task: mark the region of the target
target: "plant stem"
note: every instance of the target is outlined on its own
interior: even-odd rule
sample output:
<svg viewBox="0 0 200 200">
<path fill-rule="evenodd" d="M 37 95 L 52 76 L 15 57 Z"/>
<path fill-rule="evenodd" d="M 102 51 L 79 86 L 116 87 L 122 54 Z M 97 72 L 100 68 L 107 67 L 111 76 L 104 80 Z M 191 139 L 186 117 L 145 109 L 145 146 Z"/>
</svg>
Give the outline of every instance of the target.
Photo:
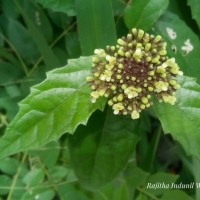
<svg viewBox="0 0 200 200">
<path fill-rule="evenodd" d="M 27 155 L 27 153 L 24 153 L 24 154 L 21 161 L 19 168 L 18 168 L 13 180 L 10 190 L 8 195 L 7 200 L 11 200 L 12 198 L 13 191 L 15 190 L 15 186 L 20 173 L 22 164 L 23 164 L 26 159 Z"/>
<path fill-rule="evenodd" d="M 28 76 L 28 72 L 27 67 L 23 60 L 17 51 L 13 44 L 2 34 L 0 34 L 0 35 L 5 41 L 12 49 L 15 53 L 20 62 L 23 69 L 26 75 L 27 76 Z"/>
<path fill-rule="evenodd" d="M 77 23 L 75 22 L 73 23 L 60 34 L 50 45 L 49 47 L 51 48 L 56 45 L 57 42 L 68 33 L 71 28 L 72 30 L 72 27 Z M 31 76 L 34 71 L 38 66 L 43 59 L 42 55 L 40 58 L 39 56 L 39 58 L 35 63 L 33 67 L 30 71 L 28 75 L 29 76 Z"/>
</svg>

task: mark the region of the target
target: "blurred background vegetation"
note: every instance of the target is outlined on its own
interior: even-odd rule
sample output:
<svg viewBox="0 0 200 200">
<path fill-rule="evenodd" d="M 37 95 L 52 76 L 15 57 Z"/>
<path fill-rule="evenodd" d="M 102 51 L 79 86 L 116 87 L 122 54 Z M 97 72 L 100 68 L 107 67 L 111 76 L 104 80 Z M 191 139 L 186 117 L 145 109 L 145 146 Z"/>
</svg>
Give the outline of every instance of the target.
<svg viewBox="0 0 200 200">
<path fill-rule="evenodd" d="M 18 111 L 18 103 L 30 93 L 30 87 L 44 80 L 47 71 L 66 65 L 68 59 L 91 55 L 94 49 L 104 47 L 108 44 L 115 44 L 117 38 L 128 33 L 129 29 L 135 26 L 150 32 L 162 34 L 169 42 L 169 51 L 173 56 L 185 41 L 184 35 L 189 35 L 197 46 L 197 52 L 185 59 L 180 52 L 176 58 L 186 75 L 195 76 L 199 81 L 200 71 L 197 67 L 199 63 L 199 33 L 200 21 L 196 13 L 200 13 L 200 3 L 196 1 L 177 0 L 163 1 L 151 1 L 144 1 L 145 7 L 139 1 L 135 1 L 136 7 L 130 1 L 122 0 L 59 0 L 0 0 L 0 132 L 1 136 Z M 67 144 L 67 135 L 63 136 L 60 140 L 51 143 L 34 151 L 25 152 L 0 160 L 0 200 L 39 200 L 87 200 L 91 199 L 98 200 L 127 200 L 132 199 L 143 200 L 152 199 L 159 200 L 158 196 L 163 194 L 164 190 L 145 190 L 143 186 L 149 181 L 157 180 L 171 183 L 177 180 L 189 183 L 194 181 L 194 167 L 191 163 L 191 158 L 187 157 L 183 149 L 168 135 L 164 136 L 161 130 L 157 129 L 158 121 L 144 115 L 142 130 L 138 129 L 144 139 L 137 146 L 138 156 L 137 160 L 138 168 L 135 160 L 131 159 L 126 168 L 114 181 L 96 191 L 90 191 L 82 187 L 75 175 L 71 166 Z M 163 200 L 181 198 L 185 200 L 194 198 L 195 193 L 194 189 L 182 191 L 178 190 L 162 197 Z M 174 27 L 179 26 L 183 36 L 175 42 L 170 41 L 164 29 L 164 24 Z M 152 20 L 148 21 L 152 13 L 157 13 Z M 189 64 L 197 66 L 188 69 Z M 152 135 L 156 132 L 159 137 Z M 162 172 L 156 174 L 157 170 Z"/>
</svg>

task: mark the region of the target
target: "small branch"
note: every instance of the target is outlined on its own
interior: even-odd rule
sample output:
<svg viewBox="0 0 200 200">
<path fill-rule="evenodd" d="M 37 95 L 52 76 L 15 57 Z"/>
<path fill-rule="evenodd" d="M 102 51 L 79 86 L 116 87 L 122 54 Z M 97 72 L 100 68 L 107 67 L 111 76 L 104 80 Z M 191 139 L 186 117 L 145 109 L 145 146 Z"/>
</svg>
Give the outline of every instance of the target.
<svg viewBox="0 0 200 200">
<path fill-rule="evenodd" d="M 12 200 L 12 196 L 14 189 L 15 191 L 15 186 L 20 173 L 22 164 L 23 164 L 27 157 L 27 153 L 25 153 L 22 158 L 20 165 L 14 177 L 10 190 L 8 195 L 7 200 Z"/>
</svg>

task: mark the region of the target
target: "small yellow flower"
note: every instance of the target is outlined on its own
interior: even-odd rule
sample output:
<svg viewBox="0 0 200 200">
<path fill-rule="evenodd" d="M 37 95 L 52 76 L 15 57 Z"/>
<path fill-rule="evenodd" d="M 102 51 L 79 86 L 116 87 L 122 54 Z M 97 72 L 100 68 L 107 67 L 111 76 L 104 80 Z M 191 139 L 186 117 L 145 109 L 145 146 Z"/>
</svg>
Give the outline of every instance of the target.
<svg viewBox="0 0 200 200">
<path fill-rule="evenodd" d="M 118 39 L 117 42 L 118 44 L 122 46 L 126 44 L 122 39 Z"/>
<path fill-rule="evenodd" d="M 95 49 L 94 53 L 99 56 L 101 57 L 105 57 L 106 55 L 105 51 L 102 49 Z"/>
<path fill-rule="evenodd" d="M 126 94 L 129 99 L 131 99 L 137 97 L 138 95 L 137 89 L 131 86 L 127 88 L 124 90 L 125 95 Z"/>
<path fill-rule="evenodd" d="M 164 102 L 169 103 L 172 105 L 174 105 L 176 101 L 176 97 L 175 96 L 167 95 L 163 95 L 162 97 Z"/>
<path fill-rule="evenodd" d="M 133 55 L 133 59 L 134 57 L 136 61 L 139 61 L 140 60 L 142 56 L 142 52 L 140 48 L 139 49 L 138 47 Z"/>
<path fill-rule="evenodd" d="M 106 55 L 106 59 L 109 63 L 109 64 L 113 65 L 116 64 L 116 58 L 112 56 L 108 55 Z"/>
<path fill-rule="evenodd" d="M 118 114 L 119 112 L 120 111 L 124 109 L 124 107 L 122 103 L 116 103 L 118 104 L 114 104 L 112 108 L 113 108 L 114 112 L 114 114 Z"/>
<path fill-rule="evenodd" d="M 102 81 L 106 80 L 107 82 L 111 81 L 112 71 L 108 70 L 105 70 L 103 74 L 101 74 L 100 78 Z"/>
<path fill-rule="evenodd" d="M 158 66 L 156 71 L 157 73 L 161 73 L 162 74 L 166 72 L 166 67 L 163 65 L 159 66 Z"/>
<path fill-rule="evenodd" d="M 138 119 L 140 115 L 139 114 L 137 111 L 132 111 L 131 116 L 132 119 Z"/>
<path fill-rule="evenodd" d="M 91 94 L 92 102 L 95 103 L 97 98 L 99 98 L 99 92 L 98 91 L 95 91 L 91 92 Z"/>
<path fill-rule="evenodd" d="M 155 82 L 155 84 L 154 84 L 156 88 L 155 91 L 159 93 L 160 92 L 169 90 L 168 89 L 169 83 L 168 82 L 158 81 L 159 82 Z"/>
<path fill-rule="evenodd" d="M 143 102 L 141 103 L 147 104 L 148 102 L 148 98 L 144 97 L 142 97 L 141 101 Z"/>
<path fill-rule="evenodd" d="M 124 97 L 123 98 L 123 94 L 119 94 L 119 96 L 117 98 L 118 101 L 122 101 Z"/>
</svg>

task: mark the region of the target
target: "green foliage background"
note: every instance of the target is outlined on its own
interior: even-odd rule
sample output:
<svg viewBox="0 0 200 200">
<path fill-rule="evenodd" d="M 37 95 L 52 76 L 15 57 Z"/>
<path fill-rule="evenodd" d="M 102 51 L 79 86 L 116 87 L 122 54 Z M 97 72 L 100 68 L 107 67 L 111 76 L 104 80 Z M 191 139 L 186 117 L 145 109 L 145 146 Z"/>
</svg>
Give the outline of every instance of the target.
<svg viewBox="0 0 200 200">
<path fill-rule="evenodd" d="M 192 188 L 169 189 L 161 188 L 155 190 L 147 188 L 148 183 L 163 183 L 171 185 L 173 183 L 200 183 L 200 81 L 200 44 L 199 40 L 200 26 L 200 3 L 196 0 L 136 0 L 132 1 L 118 0 L 0 0 L 0 170 L 0 200 L 32 200 L 36 199 L 47 200 L 128 200 L 132 199 L 141 200 L 158 199 L 163 200 L 180 199 L 185 200 L 200 199 L 200 189 Z M 118 37 L 125 35 L 132 27 L 141 28 L 152 34 L 160 34 L 167 41 L 169 56 L 175 57 L 181 69 L 184 73 L 184 77 L 180 78 L 181 89 L 177 93 L 177 102 L 175 106 L 157 103 L 150 109 L 143 113 L 140 119 L 132 121 L 129 117 L 119 116 L 114 116 L 111 110 L 106 105 L 106 99 L 100 99 L 93 105 L 90 100 L 90 89 L 85 80 L 90 73 L 91 65 L 91 56 L 95 48 L 103 48 L 107 45 L 115 44 Z"/>
</svg>

